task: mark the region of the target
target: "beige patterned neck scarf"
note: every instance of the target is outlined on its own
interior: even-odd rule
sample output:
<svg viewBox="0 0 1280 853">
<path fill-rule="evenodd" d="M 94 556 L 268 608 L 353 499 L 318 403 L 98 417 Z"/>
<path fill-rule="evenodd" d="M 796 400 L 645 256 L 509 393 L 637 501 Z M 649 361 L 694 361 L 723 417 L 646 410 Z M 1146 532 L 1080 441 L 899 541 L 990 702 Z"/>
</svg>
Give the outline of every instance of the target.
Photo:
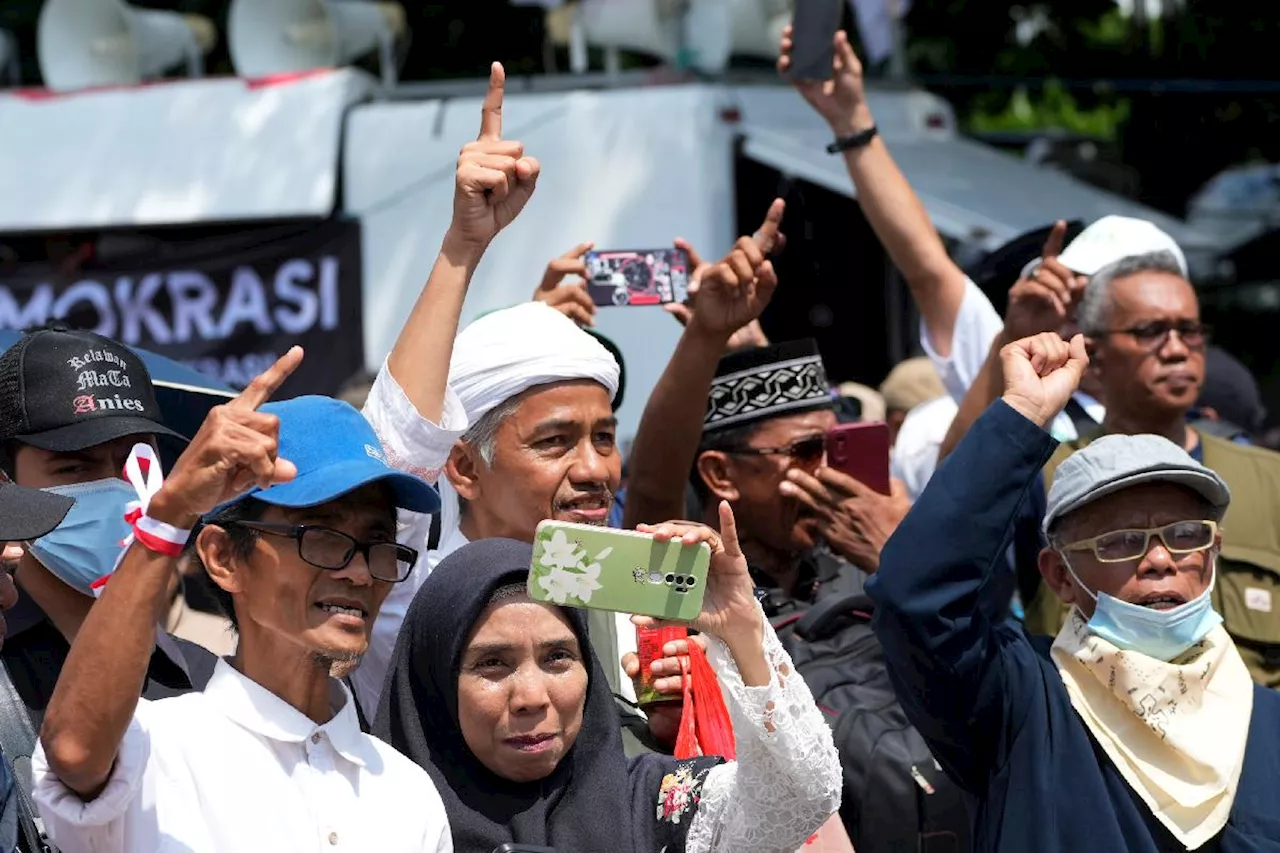
<svg viewBox="0 0 1280 853">
<path fill-rule="evenodd" d="M 1092 634 L 1082 613 L 1075 607 L 1050 650 L 1075 710 L 1123 777 L 1155 815 L 1190 851 L 1198 848 L 1219 833 L 1227 822 L 1241 773 L 1252 708 L 1253 683 L 1228 633 L 1220 626 L 1176 660 L 1167 663 L 1132 651 L 1125 651 Z"/>
</svg>

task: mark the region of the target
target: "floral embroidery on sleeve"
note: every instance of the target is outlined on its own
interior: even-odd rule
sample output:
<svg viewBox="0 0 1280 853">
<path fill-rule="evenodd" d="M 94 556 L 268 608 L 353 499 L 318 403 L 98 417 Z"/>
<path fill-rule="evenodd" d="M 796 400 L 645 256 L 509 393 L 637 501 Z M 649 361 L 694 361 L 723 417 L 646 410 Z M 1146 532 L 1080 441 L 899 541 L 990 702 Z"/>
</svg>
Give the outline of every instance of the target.
<svg viewBox="0 0 1280 853">
<path fill-rule="evenodd" d="M 673 824 L 679 824 L 681 820 L 701 799 L 700 791 L 706 772 L 695 774 L 693 764 L 679 764 L 675 772 L 668 774 L 662 779 L 656 816 L 659 821 L 668 821 Z"/>
</svg>

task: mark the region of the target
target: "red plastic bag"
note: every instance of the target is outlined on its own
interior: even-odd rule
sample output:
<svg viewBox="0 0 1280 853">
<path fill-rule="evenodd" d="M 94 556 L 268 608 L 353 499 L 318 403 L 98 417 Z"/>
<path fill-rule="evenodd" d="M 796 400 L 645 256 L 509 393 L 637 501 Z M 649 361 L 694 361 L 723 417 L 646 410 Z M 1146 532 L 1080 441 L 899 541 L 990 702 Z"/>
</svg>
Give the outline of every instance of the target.
<svg viewBox="0 0 1280 853">
<path fill-rule="evenodd" d="M 673 754 L 678 760 L 709 755 L 723 756 L 727 761 L 736 759 L 736 745 L 731 720 L 716 676 L 700 646 L 694 642 L 689 642 L 689 669 L 682 681 L 684 693 L 681 722 Z"/>
</svg>

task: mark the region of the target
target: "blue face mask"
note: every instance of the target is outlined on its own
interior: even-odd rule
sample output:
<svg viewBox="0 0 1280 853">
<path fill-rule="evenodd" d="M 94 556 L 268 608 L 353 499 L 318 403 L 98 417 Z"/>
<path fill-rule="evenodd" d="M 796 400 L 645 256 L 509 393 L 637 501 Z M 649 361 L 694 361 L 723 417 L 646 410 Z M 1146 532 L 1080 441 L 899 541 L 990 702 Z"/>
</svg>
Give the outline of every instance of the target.
<svg viewBox="0 0 1280 853">
<path fill-rule="evenodd" d="M 1129 603 L 1104 593 L 1094 593 L 1080 581 L 1064 554 L 1059 552 L 1071 576 L 1096 602 L 1094 613 L 1087 624 L 1091 632 L 1121 649 L 1134 651 L 1165 662 L 1171 661 L 1202 640 L 1224 620 L 1212 607 L 1211 595 L 1216 578 L 1216 559 L 1210 583 L 1204 592 L 1191 601 L 1167 610 L 1158 610 Z"/>
<path fill-rule="evenodd" d="M 138 499 L 135 489 L 122 480 L 112 478 L 85 483 L 46 488 L 46 491 L 74 498 L 75 503 L 59 526 L 47 535 L 30 543 L 29 551 L 45 568 L 69 586 L 87 596 L 95 596 L 95 587 L 113 572 L 126 539 L 132 532 L 131 525 L 125 521 L 128 505 Z"/>
</svg>

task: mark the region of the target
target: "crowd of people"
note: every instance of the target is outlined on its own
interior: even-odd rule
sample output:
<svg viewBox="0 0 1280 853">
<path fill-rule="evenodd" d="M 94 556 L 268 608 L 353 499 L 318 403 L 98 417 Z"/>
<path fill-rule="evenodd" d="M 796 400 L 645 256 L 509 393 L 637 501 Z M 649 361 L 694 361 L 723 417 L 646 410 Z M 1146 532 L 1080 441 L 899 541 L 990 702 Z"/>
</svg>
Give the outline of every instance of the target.
<svg viewBox="0 0 1280 853">
<path fill-rule="evenodd" d="M 30 331 L 0 358 L 0 541 L 4 541 L 0 847 L 67 851 L 428 850 L 494 853 L 893 851 L 1280 851 L 1280 801 L 1266 780 L 1280 778 L 1280 680 L 1280 456 L 1260 445 L 1261 405 L 1209 339 L 1179 246 L 1150 222 L 1106 216 L 1072 237 L 1060 222 L 1017 276 L 1004 317 L 953 261 L 875 128 L 856 55 L 839 33 L 831 80 L 795 85 L 830 126 L 867 218 L 919 308 L 922 356 L 898 365 L 880 388 L 832 386 L 812 340 L 768 341 L 758 321 L 777 290 L 783 199 L 716 263 L 681 241 L 693 264 L 688 301 L 667 308 L 684 327 L 625 455 L 614 414 L 624 387 L 619 351 L 595 331 L 582 244 L 550 263 L 531 300 L 460 325 L 464 300 L 484 253 L 533 198 L 541 165 L 502 129 L 504 70 L 494 64 L 477 137 L 458 158 L 451 224 L 422 293 L 381 369 L 335 397 L 272 398 L 307 355 L 295 347 L 187 437 L 167 428 L 144 362 L 120 342 L 60 325 Z M 636 631 L 651 619 L 535 601 L 527 591 L 536 530 L 546 519 L 628 529 L 712 555 L 701 611 L 654 661 L 641 660 Z M 732 727 L 732 754 L 674 755 L 678 732 L 689 724 L 688 672 L 705 655 Z M 827 463 L 827 436 L 842 422 L 886 421 L 893 479 L 883 491 Z M 111 369 L 119 406 L 78 405 L 82 373 Z M 640 703 L 643 676 L 669 701 Z M 180 452 L 164 471 L 162 447 Z"/>
</svg>

